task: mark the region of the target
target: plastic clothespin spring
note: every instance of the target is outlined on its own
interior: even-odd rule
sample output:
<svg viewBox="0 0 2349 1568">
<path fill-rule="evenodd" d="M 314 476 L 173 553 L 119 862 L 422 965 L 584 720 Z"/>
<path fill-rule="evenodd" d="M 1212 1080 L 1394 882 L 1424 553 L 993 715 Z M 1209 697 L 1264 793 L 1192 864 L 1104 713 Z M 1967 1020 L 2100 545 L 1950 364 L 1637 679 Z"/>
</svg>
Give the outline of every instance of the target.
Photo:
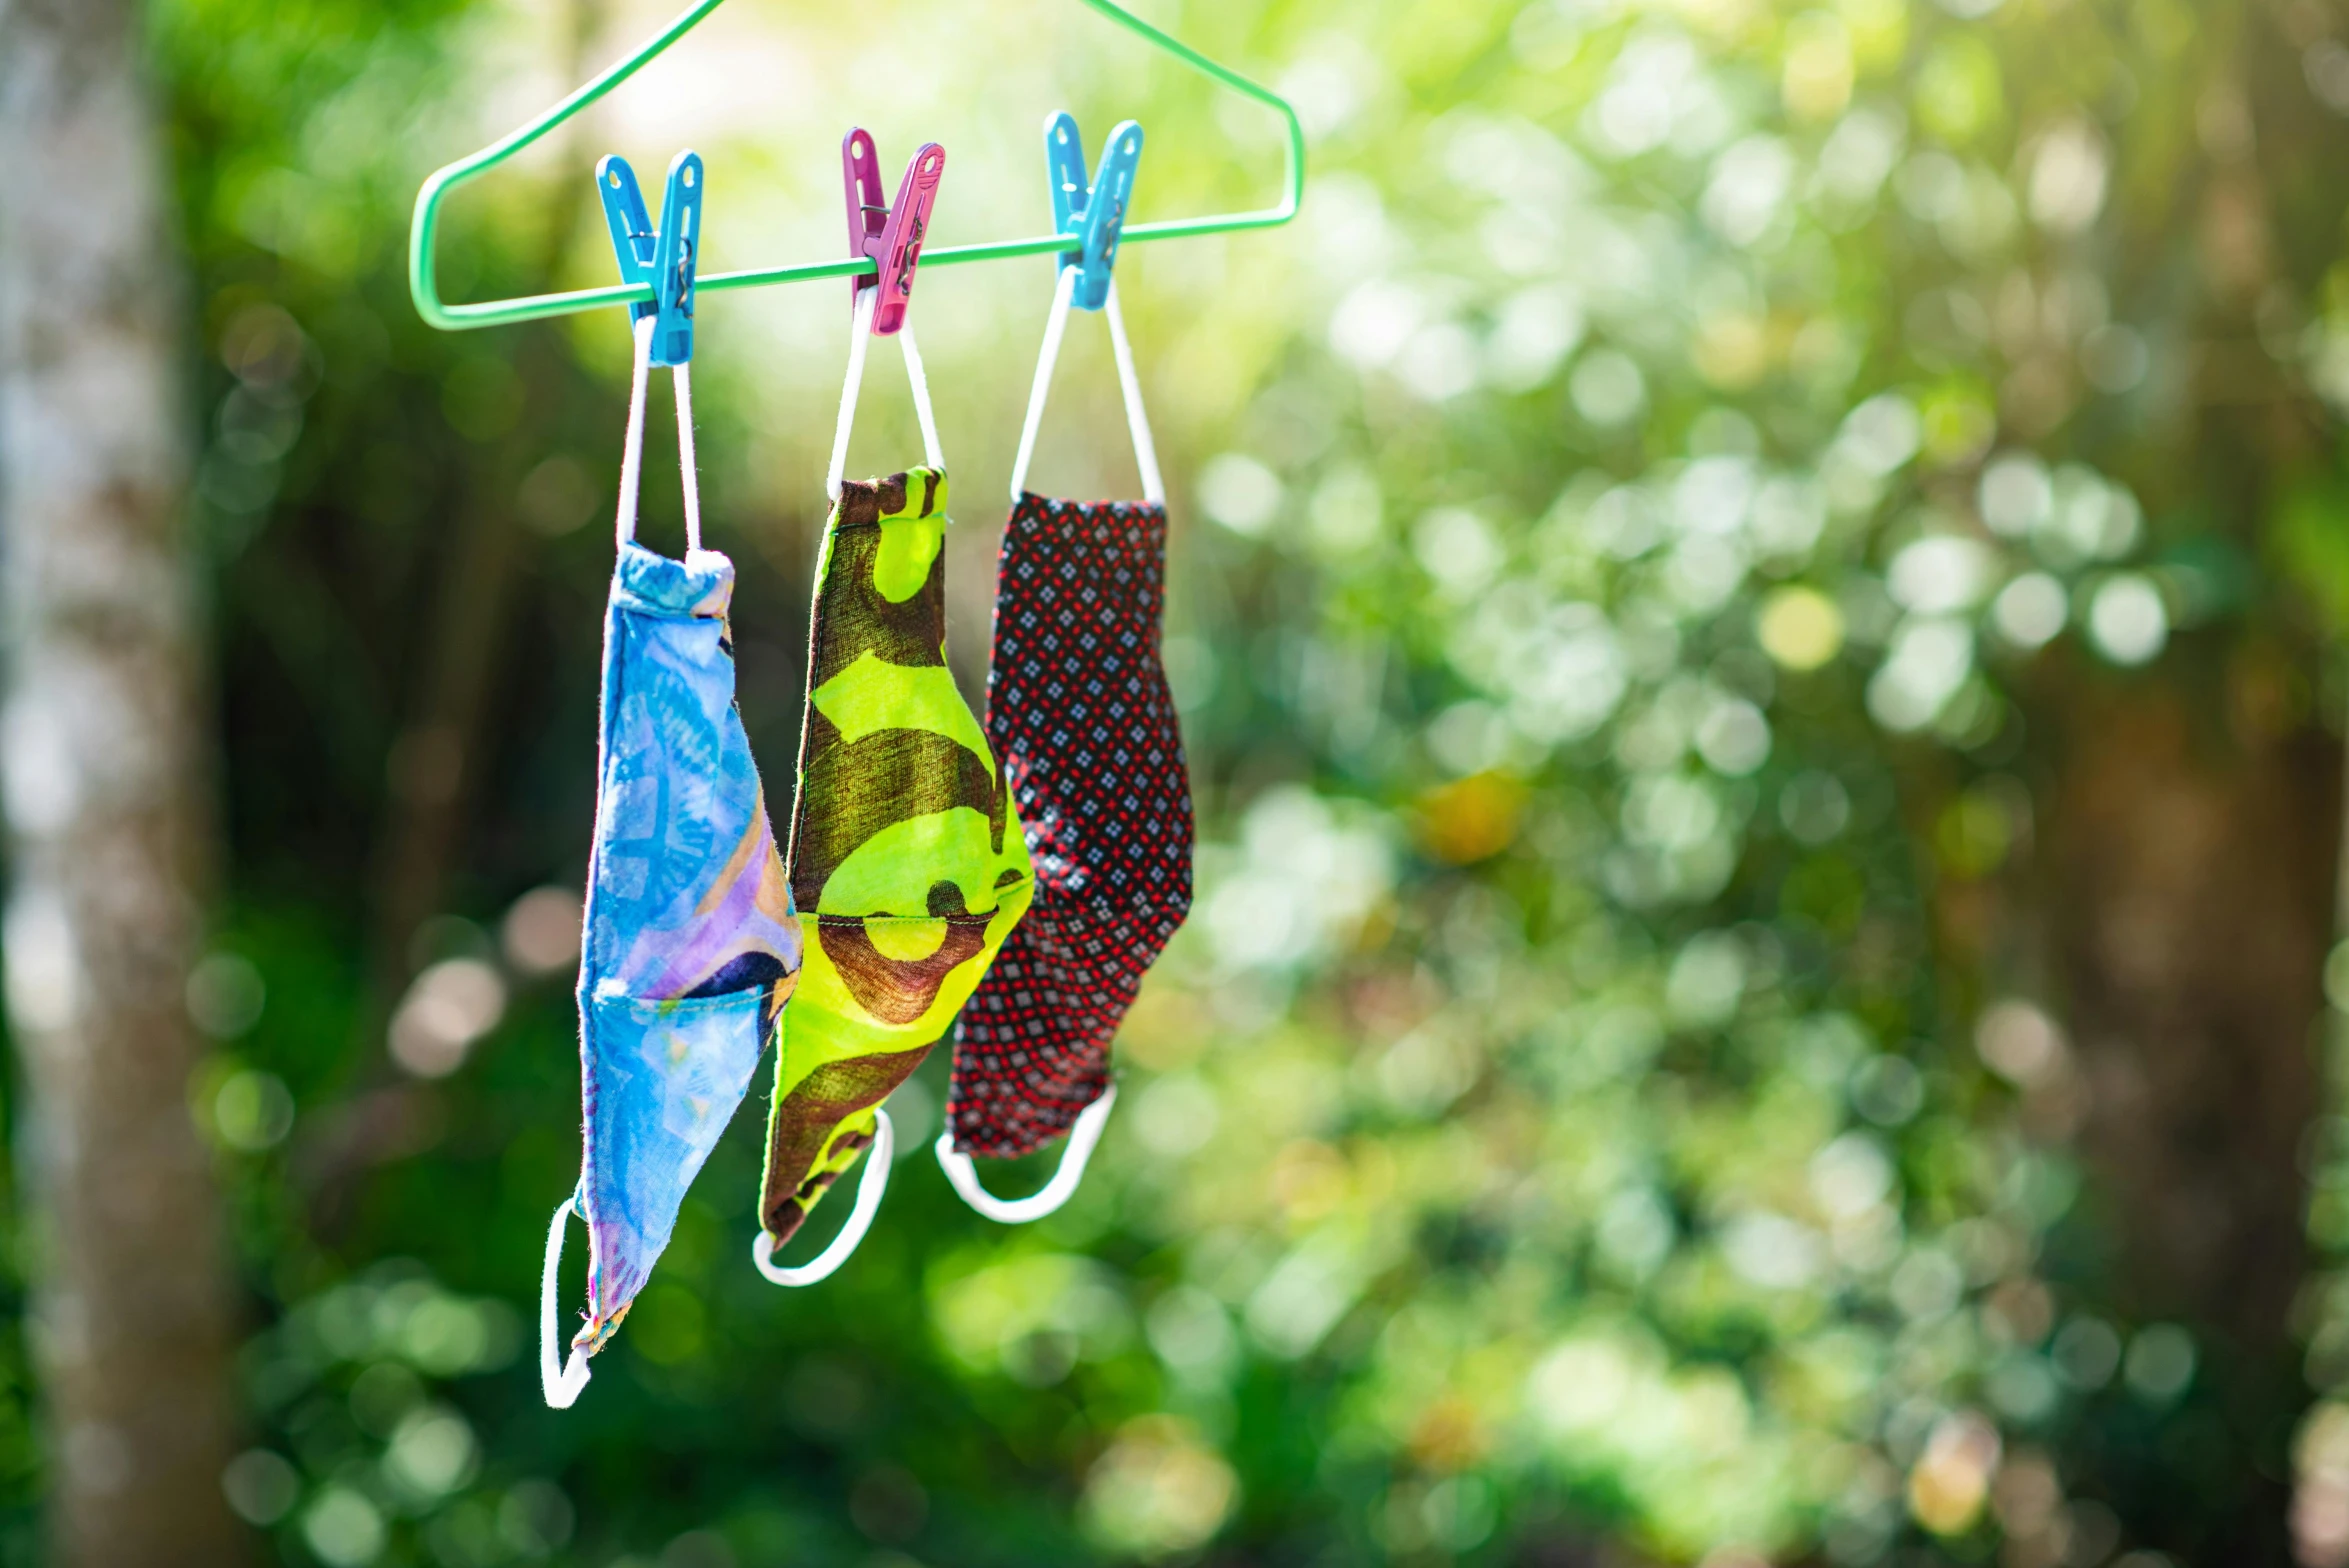
<svg viewBox="0 0 2349 1568">
<path fill-rule="evenodd" d="M 655 229 L 632 167 L 618 155 L 607 155 L 596 165 L 596 182 L 623 283 L 650 285 L 655 298 L 631 304 L 631 322 L 656 318 L 650 363 L 672 367 L 690 362 L 693 349 L 693 311 L 704 188 L 703 163 L 695 151 L 680 151 L 669 167 L 660 225 Z"/>
<path fill-rule="evenodd" d="M 1079 269 L 1071 302 L 1079 308 L 1098 312 L 1107 301 L 1117 249 L 1129 206 L 1143 140 L 1140 124 L 1131 120 L 1115 125 L 1104 144 L 1097 175 L 1089 181 L 1077 125 L 1072 114 L 1062 111 L 1047 118 L 1044 130 L 1055 230 L 1073 241 L 1076 248 L 1059 253 L 1060 267 Z"/>
<path fill-rule="evenodd" d="M 943 170 L 944 150 L 936 143 L 925 143 L 909 162 L 893 203 L 884 205 L 876 146 L 871 135 L 860 126 L 849 131 L 841 146 L 850 253 L 874 259 L 878 275 L 852 277 L 852 302 L 867 287 L 881 290 L 870 331 L 875 335 L 892 335 L 900 331 L 906 319 L 914 276 Z"/>
</svg>

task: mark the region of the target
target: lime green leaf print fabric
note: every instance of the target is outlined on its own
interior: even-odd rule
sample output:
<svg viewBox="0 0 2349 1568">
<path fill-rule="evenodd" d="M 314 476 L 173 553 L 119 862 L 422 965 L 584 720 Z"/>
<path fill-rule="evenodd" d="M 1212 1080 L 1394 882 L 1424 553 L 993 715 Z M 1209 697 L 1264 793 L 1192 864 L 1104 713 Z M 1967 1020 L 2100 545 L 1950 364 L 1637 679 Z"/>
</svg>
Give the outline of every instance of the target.
<svg viewBox="0 0 2349 1568">
<path fill-rule="evenodd" d="M 873 1111 L 944 1035 L 1031 901 L 1032 875 L 1024 834 L 982 728 L 958 692 L 944 658 L 944 535 L 948 486 L 943 472 L 919 468 L 885 480 L 844 484 L 828 523 L 812 619 L 808 693 L 790 861 L 792 891 L 802 918 L 805 954 L 798 986 L 776 1025 L 776 1066 L 761 1214 L 764 1231 L 781 1243 L 873 1137 Z"/>
</svg>

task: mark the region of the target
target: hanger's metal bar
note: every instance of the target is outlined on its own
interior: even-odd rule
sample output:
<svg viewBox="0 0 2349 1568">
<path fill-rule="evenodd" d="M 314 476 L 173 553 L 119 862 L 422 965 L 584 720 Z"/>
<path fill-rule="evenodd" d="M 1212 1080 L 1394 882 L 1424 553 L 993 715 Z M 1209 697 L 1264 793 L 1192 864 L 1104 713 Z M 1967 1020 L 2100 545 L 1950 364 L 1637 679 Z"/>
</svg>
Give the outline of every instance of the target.
<svg viewBox="0 0 2349 1568">
<path fill-rule="evenodd" d="M 439 293 L 434 250 L 441 205 L 450 193 L 520 153 L 555 127 L 601 99 L 697 25 L 724 0 L 697 0 L 662 32 L 541 115 L 487 147 L 434 172 L 419 190 L 410 236 L 410 294 L 422 318 L 443 331 L 476 328 L 578 313 L 652 298 L 649 285 L 621 285 L 468 304 L 444 304 Z M 1300 208 L 1304 187 L 1305 138 L 1299 117 L 1283 98 L 1128 12 L 1112 0 L 1082 0 L 1086 5 L 1218 82 L 1266 105 L 1282 117 L 1286 130 L 1284 193 L 1273 208 L 1127 226 L 1123 244 L 1271 227 L 1289 222 Z M 871 259 L 861 257 L 775 268 L 700 275 L 696 288 L 708 292 L 850 276 L 877 270 Z M 1068 247 L 1067 236 L 1053 235 L 924 250 L 921 265 L 927 268 L 1058 252 Z"/>
</svg>

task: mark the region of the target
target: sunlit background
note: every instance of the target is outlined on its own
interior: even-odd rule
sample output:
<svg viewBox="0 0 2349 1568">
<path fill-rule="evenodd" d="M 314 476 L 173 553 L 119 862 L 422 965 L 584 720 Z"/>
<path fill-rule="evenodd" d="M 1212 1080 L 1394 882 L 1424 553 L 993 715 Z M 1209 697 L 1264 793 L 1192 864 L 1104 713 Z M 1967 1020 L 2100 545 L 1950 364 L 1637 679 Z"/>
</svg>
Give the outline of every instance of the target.
<svg viewBox="0 0 2349 1568">
<path fill-rule="evenodd" d="M 220 1166 L 244 1297 L 231 1503 L 285 1564 L 710 1568 L 1127 1564 L 2349 1566 L 2349 1156 L 2323 1049 L 2349 957 L 2333 950 L 2349 522 L 2338 413 L 2349 404 L 2349 15 L 2319 0 L 1666 0 L 1149 2 L 1143 13 L 1292 98 L 1313 150 L 1304 214 L 1284 230 L 1126 249 L 1120 283 L 1174 500 L 1168 662 L 1201 811 L 1198 903 L 1118 1041 L 1121 1107 L 1078 1199 L 1036 1227 L 996 1228 L 959 1205 L 933 1165 L 943 1055 L 893 1098 L 900 1166 L 872 1237 L 822 1289 L 778 1293 L 751 1270 L 758 1105 L 712 1159 L 644 1296 L 573 1411 L 541 1407 L 532 1326 L 545 1217 L 578 1171 L 574 972 L 628 336 L 618 311 L 455 336 L 423 328 L 405 296 L 406 217 L 420 178 L 544 106 L 666 20 L 643 0 L 159 0 L 152 21 L 202 357 L 194 530 L 215 655 L 227 894 L 186 1000 L 214 1049 L 190 1093 Z M 1141 220 L 1271 203 L 1281 126 L 1065 0 L 734 1 L 634 83 L 455 204 L 440 254 L 455 300 L 611 281 L 590 168 L 618 151 L 652 184 L 680 146 L 706 157 L 710 271 L 839 254 L 838 137 L 862 123 L 893 173 L 925 138 L 948 149 L 934 244 L 1044 232 L 1043 117 L 1142 121 Z M 704 297 L 696 385 L 708 540 L 735 557 L 742 710 L 770 780 L 788 779 L 849 289 L 836 282 Z M 923 272 L 914 298 L 954 486 L 951 657 L 978 699 L 1005 483 L 1052 278 L 1036 259 Z M 1031 483 L 1076 497 L 1135 490 L 1104 332 L 1077 317 Z M 14 1562 L 37 1554 L 41 1391 L 15 1350 L 2 1425 Z M 902 468 L 920 449 L 895 353 L 869 371 L 851 471 Z M 655 435 L 643 538 L 679 547 L 676 461 Z"/>
</svg>

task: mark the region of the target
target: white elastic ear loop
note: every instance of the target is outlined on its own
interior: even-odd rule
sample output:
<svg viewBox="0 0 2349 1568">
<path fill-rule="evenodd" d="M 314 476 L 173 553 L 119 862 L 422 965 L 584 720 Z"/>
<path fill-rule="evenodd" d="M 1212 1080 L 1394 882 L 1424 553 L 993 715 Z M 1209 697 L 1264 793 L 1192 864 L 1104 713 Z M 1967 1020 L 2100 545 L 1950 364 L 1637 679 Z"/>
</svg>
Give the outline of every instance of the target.
<svg viewBox="0 0 2349 1568">
<path fill-rule="evenodd" d="M 574 1211 L 574 1198 L 568 1197 L 555 1209 L 549 1229 L 542 1276 L 541 1310 L 542 1330 L 540 1365 L 543 1397 L 550 1408 L 563 1409 L 571 1407 L 592 1375 L 586 1352 L 574 1345 L 567 1367 L 561 1364 L 559 1347 L 561 1336 L 558 1308 L 558 1276 L 567 1219 Z"/>
<path fill-rule="evenodd" d="M 1025 490 L 1025 481 L 1048 396 L 1049 385 L 1064 338 L 1066 323 L 1078 274 L 1076 268 L 1061 268 L 1033 381 L 1010 483 L 1010 495 L 1015 504 Z"/>
<path fill-rule="evenodd" d="M 926 377 L 926 371 L 917 346 L 910 320 L 903 324 L 898 332 L 923 440 L 926 465 L 934 471 L 943 473 L 945 466 Z"/>
<path fill-rule="evenodd" d="M 877 289 L 859 291 L 852 314 L 852 341 L 836 423 L 835 436 L 826 481 L 827 498 L 834 500 L 839 498 L 856 401 L 860 388 L 870 336 L 870 325 L 878 297 Z"/>
<path fill-rule="evenodd" d="M 859 294 L 852 323 L 852 342 L 827 479 L 827 497 L 837 501 L 845 469 L 847 448 L 871 334 L 870 325 L 877 301 L 877 290 Z M 924 446 L 925 462 L 933 471 L 943 472 L 945 464 L 924 366 L 909 320 L 898 330 Z"/>
<path fill-rule="evenodd" d="M 643 438 L 650 365 L 649 357 L 656 321 L 649 316 L 635 323 L 630 405 L 624 447 L 616 525 L 616 546 L 634 540 L 640 500 Z M 678 434 L 686 536 L 689 556 L 702 550 L 696 454 L 694 444 L 689 365 L 679 364 L 672 369 Z"/>
<path fill-rule="evenodd" d="M 844 1228 L 824 1250 L 806 1264 L 789 1268 L 774 1263 L 775 1239 L 762 1229 L 753 1239 L 752 1259 L 761 1274 L 777 1285 L 792 1287 L 812 1285 L 828 1277 L 854 1253 L 869 1229 L 887 1187 L 894 1146 L 893 1127 L 886 1110 L 876 1108 L 876 1134 L 865 1152 L 865 1167 L 861 1175 L 853 1209 Z"/>
<path fill-rule="evenodd" d="M 985 1217 L 1006 1224 L 1026 1223 L 1051 1215 L 1075 1193 L 1117 1098 L 1114 1084 L 1077 1116 L 1055 1173 L 1043 1188 L 1026 1198 L 1000 1199 L 988 1193 L 980 1182 L 971 1157 L 954 1149 L 952 1129 L 942 1132 L 934 1147 L 935 1156 L 956 1191 L 972 1209 Z"/>
<path fill-rule="evenodd" d="M 648 316 L 635 323 L 635 340 L 630 401 L 624 445 L 616 523 L 616 547 L 625 545 L 634 539 L 641 481 L 643 429 L 654 318 Z"/>
<path fill-rule="evenodd" d="M 691 396 L 689 363 L 673 366 L 673 386 L 679 445 L 686 541 L 689 555 L 701 553 L 701 522 Z"/>
<path fill-rule="evenodd" d="M 1120 308 L 1114 278 L 1108 287 L 1105 310 L 1144 496 L 1148 502 L 1164 506 L 1166 496 L 1153 441 L 1145 413 L 1139 380 Z"/>
</svg>

